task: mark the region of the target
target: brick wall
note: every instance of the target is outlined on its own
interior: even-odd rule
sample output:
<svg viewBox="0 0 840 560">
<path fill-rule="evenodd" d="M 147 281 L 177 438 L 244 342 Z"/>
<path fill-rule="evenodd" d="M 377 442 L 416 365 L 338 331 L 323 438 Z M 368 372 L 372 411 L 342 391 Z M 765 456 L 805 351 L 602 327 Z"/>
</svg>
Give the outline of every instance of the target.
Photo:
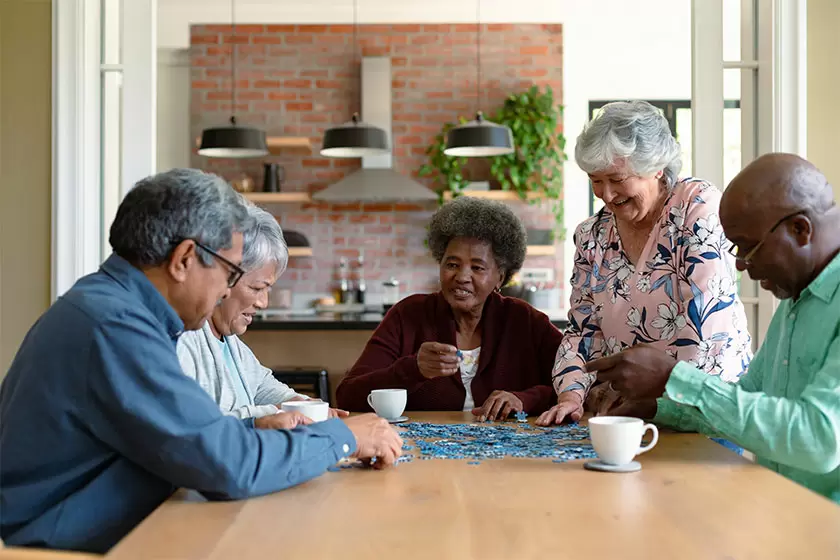
<svg viewBox="0 0 840 560">
<path fill-rule="evenodd" d="M 360 25 L 355 44 L 351 25 L 237 25 L 235 34 L 229 25 L 198 25 L 191 28 L 191 132 L 196 138 L 204 127 L 222 125 L 229 119 L 232 45 L 237 44 L 237 91 L 236 108 L 238 123 L 260 126 L 270 135 L 309 136 L 313 143 L 311 154 L 290 152 L 260 160 L 223 160 L 203 158 L 194 153 L 191 165 L 219 173 L 231 181 L 247 173 L 261 186 L 263 161 L 274 161 L 285 167 L 284 191 L 316 191 L 357 169 L 361 161 L 324 158 L 318 154 L 325 128 L 347 121 L 360 102 L 360 70 L 353 46 L 359 45 L 358 55 L 391 56 L 392 65 L 394 169 L 414 177 L 426 158 L 424 152 L 443 123 L 474 114 L 476 107 L 475 33 L 478 26 L 467 24 Z M 425 227 L 437 204 L 356 204 L 269 205 L 284 228 L 303 232 L 314 246 L 315 258 L 294 258 L 279 284 L 307 292 L 330 291 L 339 256 L 356 257 L 364 250 L 369 290 L 379 292 L 381 281 L 395 275 L 410 292 L 432 290 L 437 284 L 437 267 L 423 246 Z M 562 100 L 562 38 L 560 25 L 494 24 L 482 26 L 482 57 L 481 107 L 492 113 L 510 92 L 525 90 L 533 84 L 553 86 L 558 103 Z M 554 219 L 546 208 L 512 203 L 527 227 L 551 228 Z M 563 280 L 561 245 L 554 257 L 528 257 L 526 266 L 553 267 Z M 488 180 L 487 163 L 476 159 L 469 170 L 474 180 Z"/>
</svg>

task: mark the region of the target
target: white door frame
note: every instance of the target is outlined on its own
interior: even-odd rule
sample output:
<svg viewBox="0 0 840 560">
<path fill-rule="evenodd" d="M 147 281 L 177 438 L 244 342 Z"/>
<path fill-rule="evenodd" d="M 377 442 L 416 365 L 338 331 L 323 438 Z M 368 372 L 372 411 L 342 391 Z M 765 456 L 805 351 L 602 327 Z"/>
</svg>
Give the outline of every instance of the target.
<svg viewBox="0 0 840 560">
<path fill-rule="evenodd" d="M 806 0 L 741 0 L 741 61 L 723 61 L 723 0 L 692 0 L 692 60 L 693 82 L 692 88 L 693 150 L 694 173 L 723 186 L 723 69 L 741 69 L 742 165 L 746 165 L 761 154 L 779 151 L 795 153 L 805 157 L 806 153 Z M 756 332 L 751 333 L 757 345 L 762 342 L 777 303 L 770 293 L 760 289 L 746 277 L 742 282 L 742 299 L 748 311 L 754 314 Z"/>
<path fill-rule="evenodd" d="M 119 0 L 121 17 L 105 23 L 120 36 L 123 64 L 102 64 L 102 2 L 98 0 L 54 0 L 52 4 L 53 36 L 53 86 L 52 97 L 53 149 L 51 279 L 51 299 L 55 299 L 65 292 L 82 276 L 96 270 L 104 257 L 103 240 L 117 203 L 135 181 L 153 173 L 155 168 L 156 38 L 156 0 Z M 123 91 L 131 90 L 122 100 L 122 147 L 118 156 L 121 181 L 103 181 L 102 118 L 102 75 L 111 72 L 123 72 L 125 78 Z M 107 151 L 107 163 L 113 166 L 113 155 Z"/>
<path fill-rule="evenodd" d="M 99 3 L 85 0 L 52 1 L 53 50 L 52 91 L 52 188 L 51 299 L 54 300 L 72 286 L 79 277 L 96 270 L 100 262 L 100 159 L 99 154 L 100 138 L 99 113 L 100 99 L 99 76 L 100 36 Z"/>
</svg>

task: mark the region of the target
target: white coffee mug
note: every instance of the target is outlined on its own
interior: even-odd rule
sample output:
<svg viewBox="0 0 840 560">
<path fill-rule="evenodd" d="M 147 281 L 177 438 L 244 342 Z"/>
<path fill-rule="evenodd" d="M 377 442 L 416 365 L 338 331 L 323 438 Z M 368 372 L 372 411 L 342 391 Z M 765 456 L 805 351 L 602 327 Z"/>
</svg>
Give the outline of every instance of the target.
<svg viewBox="0 0 840 560">
<path fill-rule="evenodd" d="M 392 420 L 400 417 L 405 409 L 407 401 L 407 393 L 405 389 L 380 389 L 371 391 L 367 398 L 368 403 L 380 417 Z"/>
<path fill-rule="evenodd" d="M 635 456 L 650 450 L 658 443 L 658 428 L 652 424 L 645 424 L 641 419 L 629 417 L 611 416 L 599 416 L 588 419 L 592 444 L 600 460 L 604 463 L 612 465 L 625 465 L 631 462 Z M 642 438 L 648 430 L 652 430 L 653 438 L 645 447 L 641 446 Z"/>
<path fill-rule="evenodd" d="M 317 400 L 301 400 L 299 401 L 286 401 L 281 404 L 281 410 L 285 412 L 291 412 L 295 411 L 300 413 L 309 418 L 314 422 L 320 422 L 328 419 L 329 413 L 329 403 Z"/>
</svg>

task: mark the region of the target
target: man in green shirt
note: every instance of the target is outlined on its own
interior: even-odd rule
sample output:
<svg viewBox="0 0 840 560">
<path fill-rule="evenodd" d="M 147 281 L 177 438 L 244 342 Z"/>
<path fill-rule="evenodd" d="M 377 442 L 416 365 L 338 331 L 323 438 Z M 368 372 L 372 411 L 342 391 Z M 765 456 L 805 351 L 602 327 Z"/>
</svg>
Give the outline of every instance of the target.
<svg viewBox="0 0 840 560">
<path fill-rule="evenodd" d="M 722 199 L 719 218 L 728 239 L 732 240 L 737 267 L 781 300 L 762 345 L 739 382 L 731 385 L 645 345 L 587 363 L 587 371 L 597 371 L 599 380 L 609 382 L 627 401 L 609 413 L 640 416 L 685 431 L 696 431 L 730 440 L 753 452 L 760 464 L 840 503 L 840 286 L 840 210 L 835 204 L 831 185 L 812 164 L 792 154 L 768 154 L 752 162 L 731 182 Z"/>
</svg>

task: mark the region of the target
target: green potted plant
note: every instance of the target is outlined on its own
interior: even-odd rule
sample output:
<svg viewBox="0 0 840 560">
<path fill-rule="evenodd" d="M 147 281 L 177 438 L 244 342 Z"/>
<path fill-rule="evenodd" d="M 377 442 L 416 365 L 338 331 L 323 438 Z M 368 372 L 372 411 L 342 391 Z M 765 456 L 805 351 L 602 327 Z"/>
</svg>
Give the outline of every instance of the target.
<svg viewBox="0 0 840 560">
<path fill-rule="evenodd" d="M 516 192 L 521 199 L 533 203 L 549 202 L 556 221 L 554 237 L 564 239 L 562 187 L 562 165 L 566 158 L 564 153 L 565 137 L 559 131 L 563 107 L 554 104 L 553 90 L 548 86 L 543 92 L 535 85 L 524 92 L 510 94 L 491 120 L 499 124 L 508 126 L 512 132 L 516 149 L 512 154 L 490 158 L 490 173 L 501 189 Z M 453 197 L 460 196 L 469 183 L 463 172 L 468 159 L 448 157 L 444 153 L 446 134 L 455 124 L 447 122 L 426 151 L 429 161 L 420 168 L 420 176 L 434 175 L 436 184 L 451 192 Z M 529 198 L 529 193 L 537 193 L 536 198 Z M 458 121 L 462 123 L 467 120 L 461 116 Z"/>
<path fill-rule="evenodd" d="M 459 196 L 469 182 L 464 176 L 463 170 L 467 163 L 467 158 L 461 157 L 451 157 L 444 154 L 444 150 L 446 146 L 446 136 L 449 130 L 454 127 L 456 123 L 445 123 L 440 133 L 435 136 L 431 145 L 427 147 L 426 154 L 429 158 L 428 163 L 422 165 L 419 171 L 419 176 L 426 176 L 435 175 L 434 184 L 444 188 L 437 191 L 439 196 L 439 203 L 443 202 L 444 193 L 448 191 L 452 192 L 452 196 Z M 459 122 L 463 123 L 467 120 L 461 117 Z"/>
<path fill-rule="evenodd" d="M 559 131 L 562 115 L 562 107 L 554 103 L 553 90 L 548 86 L 543 92 L 535 85 L 523 93 L 509 95 L 492 120 L 498 124 L 508 126 L 513 134 L 515 150 L 512 154 L 491 158 L 491 174 L 499 183 L 502 189 L 514 191 L 523 200 L 528 200 L 532 203 L 548 202 L 555 217 L 555 235 L 564 239 L 562 187 L 562 166 L 567 157 L 564 152 L 565 138 Z M 538 193 L 538 198 L 529 200 L 529 193 Z"/>
</svg>

